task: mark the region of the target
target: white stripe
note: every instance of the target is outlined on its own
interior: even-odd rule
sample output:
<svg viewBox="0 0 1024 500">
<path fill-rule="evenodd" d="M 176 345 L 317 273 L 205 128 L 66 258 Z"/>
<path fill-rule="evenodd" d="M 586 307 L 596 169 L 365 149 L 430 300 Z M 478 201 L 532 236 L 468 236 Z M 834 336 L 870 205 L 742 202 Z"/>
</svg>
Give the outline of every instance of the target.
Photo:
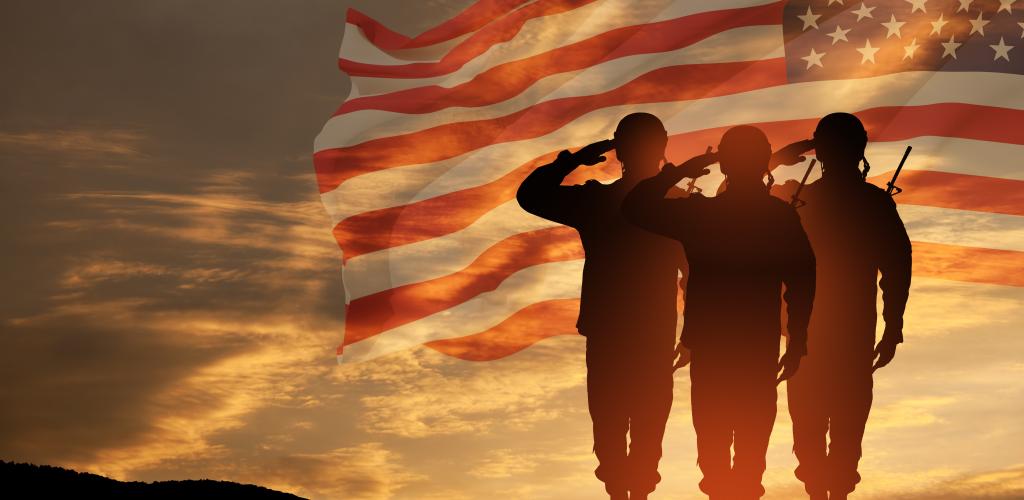
<svg viewBox="0 0 1024 500">
<path fill-rule="evenodd" d="M 364 360 L 394 352 L 435 340 L 462 336 L 482 331 L 490 328 L 517 311 L 533 303 L 547 300 L 579 298 L 583 260 L 542 264 L 526 268 L 510 276 L 496 290 L 478 295 L 469 301 L 419 320 L 389 330 L 384 334 L 377 335 L 345 347 L 343 355 L 346 362 Z"/>
<path fill-rule="evenodd" d="M 917 241 L 962 246 L 986 248 L 1024 252 L 1024 217 L 1012 215 L 902 204 L 898 209 L 912 240 Z"/>
<path fill-rule="evenodd" d="M 524 213 L 513 200 L 503 204 L 463 230 L 439 237 L 357 256 L 347 263 L 344 271 L 346 287 L 352 300 L 395 287 L 430 280 L 460 271 L 473 262 L 483 251 L 504 239 L 522 232 L 558 226 L 558 224 Z M 911 237 L 916 241 L 1020 251 L 1024 251 L 1024 217 L 1001 214 L 901 204 L 899 210 Z M 714 193 L 718 186 L 707 186 L 707 192 Z"/>
<path fill-rule="evenodd" d="M 466 228 L 444 236 L 357 256 L 347 262 L 344 269 L 347 296 L 350 301 L 391 288 L 422 281 L 425 276 L 438 277 L 459 271 L 486 250 L 505 237 L 534 230 L 557 226 L 557 224 L 525 213 L 514 199 L 500 205 Z"/>
<path fill-rule="evenodd" d="M 944 73 L 910 72 L 857 80 L 798 83 L 726 96 L 688 101 L 606 107 L 581 116 L 552 133 L 532 139 L 494 144 L 442 161 L 390 168 L 357 176 L 322 196 L 323 203 L 335 222 L 360 212 L 406 204 L 493 181 L 511 169 L 543 154 L 570 146 L 578 146 L 611 135 L 618 120 L 629 112 L 646 111 L 662 116 L 670 134 L 735 124 L 821 117 L 836 110 L 860 110 L 880 106 L 921 105 L 948 102 L 958 102 L 1018 109 L 1024 109 L 1024 93 L 1019 92 L 1020 76 L 994 73 Z M 531 119 L 528 112 L 522 120 Z"/>
<path fill-rule="evenodd" d="M 356 25 L 346 22 L 341 45 L 339 49 L 339 57 L 354 61 L 385 65 L 402 65 L 414 62 L 429 62 L 436 61 L 457 45 L 463 42 L 474 33 L 470 32 L 451 39 L 428 46 L 406 49 L 382 49 L 373 44 Z"/>
<path fill-rule="evenodd" d="M 632 0 L 600 0 L 565 12 L 531 19 L 524 23 L 521 30 L 511 40 L 493 45 L 452 73 L 435 77 L 406 79 L 390 77 L 352 77 L 352 87 L 358 88 L 360 95 L 370 95 L 411 88 L 435 85 L 450 87 L 467 82 L 482 72 L 499 65 L 550 51 L 558 47 L 570 45 L 616 29 L 677 18 L 709 11 L 755 6 L 774 2 L 763 0 L 721 0 L 715 3 L 650 0 L 643 2 Z M 389 55 L 366 41 L 359 30 L 353 29 L 350 36 L 344 38 L 340 53 L 343 58 L 371 64 L 392 65 L 406 64 L 393 54 Z"/>
<path fill-rule="evenodd" d="M 538 80 L 523 92 L 503 102 L 481 107 L 452 107 L 430 113 L 414 114 L 375 110 L 362 110 L 331 117 L 314 144 L 314 151 L 339 147 L 347 147 L 372 139 L 415 132 L 448 123 L 485 120 L 512 114 L 542 102 L 568 97 L 599 94 L 614 89 L 650 71 L 667 66 L 742 61 L 783 57 L 782 35 L 780 26 L 756 26 L 729 30 L 675 51 L 622 57 L 581 70 L 550 75 Z"/>
</svg>

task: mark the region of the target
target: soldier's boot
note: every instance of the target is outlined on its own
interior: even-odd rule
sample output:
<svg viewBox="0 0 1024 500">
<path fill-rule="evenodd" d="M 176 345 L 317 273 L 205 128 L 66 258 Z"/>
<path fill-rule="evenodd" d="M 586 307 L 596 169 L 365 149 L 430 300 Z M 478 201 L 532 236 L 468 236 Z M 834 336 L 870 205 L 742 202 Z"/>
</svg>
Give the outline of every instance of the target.
<svg viewBox="0 0 1024 500">
<path fill-rule="evenodd" d="M 628 490 L 625 486 L 611 485 L 606 484 L 606 491 L 609 495 L 610 500 L 629 500 Z"/>
</svg>

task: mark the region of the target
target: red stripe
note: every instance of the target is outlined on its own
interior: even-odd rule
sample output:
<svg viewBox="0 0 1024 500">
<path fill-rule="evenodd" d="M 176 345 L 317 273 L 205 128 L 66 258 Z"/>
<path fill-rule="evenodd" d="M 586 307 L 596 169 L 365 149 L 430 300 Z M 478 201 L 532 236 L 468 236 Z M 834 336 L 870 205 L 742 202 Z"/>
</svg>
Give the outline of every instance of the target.
<svg viewBox="0 0 1024 500">
<path fill-rule="evenodd" d="M 1016 180 L 931 171 L 904 171 L 900 175 L 897 183 L 905 191 L 894 198 L 899 203 L 995 213 L 1024 216 L 1024 182 Z M 868 179 L 882 188 L 891 178 L 891 172 Z"/>
<path fill-rule="evenodd" d="M 455 273 L 423 282 L 393 288 L 351 301 L 346 316 L 345 346 L 382 332 L 450 308 L 482 293 L 494 290 L 510 275 L 526 267 L 543 263 L 579 259 L 584 257 L 576 231 L 565 226 L 517 234 L 501 241 L 487 249 L 467 267 Z"/>
<path fill-rule="evenodd" d="M 463 337 L 429 342 L 426 346 L 445 354 L 468 361 L 486 361 L 499 359 L 520 351 L 544 339 L 558 335 L 572 335 L 577 333 L 575 325 L 580 299 L 560 299 L 535 303 L 517 312 L 496 326 L 479 333 Z"/>
<path fill-rule="evenodd" d="M 580 70 L 615 59 L 631 55 L 671 51 L 690 45 L 720 32 L 739 27 L 778 23 L 781 3 L 749 8 L 705 13 L 661 22 L 616 29 L 577 43 L 552 50 L 523 59 L 502 64 L 476 75 L 472 80 L 450 88 L 434 85 L 348 100 L 337 110 L 336 115 L 368 109 L 414 114 L 427 113 L 450 107 L 474 107 L 490 105 L 518 95 L 543 77 Z"/>
<path fill-rule="evenodd" d="M 499 205 L 512 199 L 519 184 L 536 167 L 550 161 L 555 153 L 549 153 L 517 167 L 495 181 L 410 204 L 365 212 L 346 218 L 335 226 L 334 234 L 347 260 L 363 254 L 442 236 L 465 228 Z M 1024 112 L 986 107 L 945 104 L 902 108 L 877 108 L 857 113 L 876 142 L 905 141 L 914 137 L 952 134 L 948 123 L 968 114 L 982 121 L 992 119 L 991 125 L 964 126 L 964 136 L 1000 142 L 1024 143 L 1024 135 L 1018 127 L 1016 134 L 994 130 L 1014 120 L 1024 119 Z M 1020 215 L 1024 207 L 1021 181 L 977 176 L 919 171 L 906 171 L 900 184 L 907 190 L 895 199 L 902 203 Z M 671 136 L 667 152 L 669 158 L 684 159 L 702 152 L 707 145 L 716 145 L 727 126 Z M 801 119 L 756 124 L 777 144 L 786 144 L 807 136 L 816 124 L 817 119 Z M 587 177 L 608 180 L 618 176 L 617 169 L 609 161 L 603 169 L 578 169 L 567 182 L 580 182 Z M 887 175 L 872 180 L 881 185 L 888 181 Z"/>
<path fill-rule="evenodd" d="M 313 155 L 321 192 L 330 191 L 348 179 L 362 174 L 394 167 L 445 160 L 493 144 L 534 138 L 549 134 L 588 112 L 615 105 L 688 100 L 737 93 L 785 83 L 784 58 L 760 61 L 672 66 L 651 71 L 618 88 L 592 96 L 577 96 L 546 101 L 508 115 L 491 119 L 445 124 L 425 130 L 367 141 L 350 147 L 323 150 Z M 735 77 L 743 72 L 743 78 Z"/>
<path fill-rule="evenodd" d="M 498 359 L 518 352 L 543 339 L 556 335 L 576 333 L 575 322 L 579 304 L 579 299 L 563 299 L 535 303 L 518 311 L 494 327 L 468 336 L 430 342 L 424 345 L 440 352 L 468 361 L 485 361 Z M 1020 287 L 1024 285 L 1024 253 L 1009 251 L 914 242 L 914 275 L 932 277 L 950 280 Z"/>
<path fill-rule="evenodd" d="M 913 242 L 914 262 L 914 276 L 926 276 L 950 280 L 1020 287 L 1024 286 L 1024 252 L 983 248 L 955 246 L 935 243 Z"/>
<path fill-rule="evenodd" d="M 419 78 L 443 75 L 459 69 L 467 62 L 485 52 L 492 46 L 512 39 L 530 19 L 563 13 L 595 1 L 593 0 L 543 0 L 526 5 L 487 25 L 459 44 L 437 62 L 419 62 L 400 65 L 383 65 L 360 62 L 342 58 L 338 60 L 339 68 L 351 76 L 387 77 L 392 78 Z"/>
<path fill-rule="evenodd" d="M 412 38 L 393 31 L 377 21 L 354 9 L 348 9 L 347 22 L 358 27 L 372 44 L 384 50 L 397 50 L 424 47 L 453 39 L 476 30 L 497 18 L 501 17 L 529 0 L 478 0 L 454 17 Z"/>
</svg>

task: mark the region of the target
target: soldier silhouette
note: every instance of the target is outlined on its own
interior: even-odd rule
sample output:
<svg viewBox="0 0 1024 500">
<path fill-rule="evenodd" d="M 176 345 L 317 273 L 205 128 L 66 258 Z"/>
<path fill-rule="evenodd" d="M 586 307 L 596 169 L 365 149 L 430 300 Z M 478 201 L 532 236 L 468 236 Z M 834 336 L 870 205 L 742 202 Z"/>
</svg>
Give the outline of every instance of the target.
<svg viewBox="0 0 1024 500">
<path fill-rule="evenodd" d="M 600 464 L 595 471 L 612 499 L 645 499 L 660 480 L 657 466 L 662 454 L 662 440 L 672 401 L 678 271 L 686 264 L 679 243 L 628 224 L 620 212 L 622 198 L 637 182 L 657 174 L 667 142 L 665 127 L 653 114 L 637 113 L 622 118 L 612 139 L 593 143 L 572 154 L 563 150 L 553 163 L 536 168 L 522 183 L 516 196 L 520 206 L 529 213 L 575 228 L 580 236 L 586 258 L 583 272 L 578 330 L 586 338 L 587 390 L 594 437 L 594 451 Z M 591 180 L 582 185 L 562 186 L 563 180 L 580 165 L 594 165 L 605 160 L 604 154 L 614 148 L 624 170 L 621 178 L 607 185 Z M 627 453 L 627 433 L 631 439 Z"/>
<path fill-rule="evenodd" d="M 897 345 L 902 342 L 903 314 L 908 297 L 911 274 L 911 244 L 892 198 L 882 189 L 864 181 L 870 164 L 863 158 L 868 136 L 861 122 L 852 114 L 834 113 L 820 119 L 812 140 L 792 144 L 779 153 L 780 163 L 792 164 L 803 159 L 799 155 L 813 148 L 824 171 L 821 179 L 805 188 L 800 197 L 807 203 L 798 211 L 817 258 L 817 288 L 810 325 L 809 353 L 798 375 L 788 382 L 789 407 L 793 423 L 794 447 L 799 463 L 796 474 L 813 500 L 846 499 L 860 479 L 857 468 L 862 452 L 861 443 L 872 400 L 872 371 L 888 364 L 894 357 Z M 881 341 L 875 346 L 877 286 L 883 291 L 885 329 Z M 863 159 L 864 173 L 857 169 Z"/>
<path fill-rule="evenodd" d="M 666 165 L 657 176 L 639 183 L 623 202 L 624 215 L 636 224 L 651 231 L 682 242 L 690 268 L 681 341 L 691 351 L 691 397 L 694 427 L 697 435 L 698 463 L 704 475 L 699 487 L 713 499 L 754 499 L 765 494 L 760 480 L 765 469 L 765 455 L 776 414 L 777 382 L 794 375 L 806 350 L 806 332 L 814 291 L 814 256 L 794 208 L 769 194 L 763 179 L 769 165 L 772 150 L 765 134 L 753 126 L 738 126 L 724 133 L 717 153 L 709 151 L 678 166 Z M 707 173 L 706 167 L 717 161 L 726 177 L 727 190 L 712 198 L 696 195 L 683 199 L 665 199 L 666 192 L 683 178 Z M 789 342 L 784 356 L 779 360 L 782 297 L 787 302 Z M 735 456 L 731 458 L 730 447 L 735 446 Z"/>
</svg>

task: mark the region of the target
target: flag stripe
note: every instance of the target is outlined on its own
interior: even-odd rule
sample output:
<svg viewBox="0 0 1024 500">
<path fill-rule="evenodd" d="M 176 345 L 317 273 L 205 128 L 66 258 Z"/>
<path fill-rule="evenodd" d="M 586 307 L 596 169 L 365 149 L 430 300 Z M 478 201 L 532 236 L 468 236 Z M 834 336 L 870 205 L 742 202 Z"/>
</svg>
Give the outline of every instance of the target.
<svg viewBox="0 0 1024 500">
<path fill-rule="evenodd" d="M 457 191 L 419 202 L 397 207 L 363 212 L 343 220 L 336 225 L 334 234 L 344 251 L 346 260 L 364 254 L 443 235 L 464 228 L 495 206 L 512 198 L 519 182 L 546 157 L 519 167 L 496 181 L 466 190 Z M 952 128 L 948 121 L 969 116 L 971 120 L 987 120 L 1008 125 L 1013 118 L 1007 118 L 1009 110 L 946 104 L 925 107 L 886 108 L 861 112 L 860 117 L 868 127 L 876 141 L 906 140 L 918 136 L 933 136 L 948 133 L 971 134 L 971 127 Z M 758 124 L 769 136 L 784 144 L 802 137 L 814 127 L 811 119 Z M 694 150 L 694 145 L 714 144 L 724 131 L 720 128 L 673 136 L 667 154 L 674 158 L 684 157 L 679 149 Z M 993 201 L 1005 205 L 1014 205 L 1020 196 L 1014 196 L 1018 181 L 1008 180 L 1001 184 L 994 181 L 988 182 Z M 985 138 L 991 140 L 1024 140 L 1024 136 L 1018 129 L 1016 138 L 999 135 Z M 995 129 L 982 124 L 978 133 L 997 133 Z M 1019 119 L 1024 118 L 1024 112 L 1012 111 Z M 937 193 L 932 204 L 945 199 Z M 982 179 L 974 179 L 973 183 L 987 183 Z M 957 203 L 965 203 L 969 198 L 963 198 Z"/>
<path fill-rule="evenodd" d="M 660 68 L 647 73 L 618 88 L 597 95 L 571 97 L 542 102 L 523 110 L 496 118 L 444 124 L 422 131 L 370 140 L 353 146 L 319 151 L 313 156 L 322 192 L 330 191 L 349 178 L 382 169 L 445 160 L 491 145 L 535 138 L 549 134 L 588 112 L 607 107 L 629 104 L 687 100 L 736 93 L 785 83 L 783 59 L 769 59 L 760 61 L 685 65 Z M 686 81 L 688 85 L 678 85 L 679 81 Z M 745 78 L 735 78 L 741 72 Z"/>
<path fill-rule="evenodd" d="M 348 73 L 359 87 L 368 87 L 391 80 L 402 88 L 442 84 L 450 86 L 471 80 L 478 74 L 500 65 L 592 39 L 608 33 L 643 25 L 724 11 L 739 12 L 746 8 L 769 5 L 776 11 L 775 25 L 781 14 L 781 2 L 758 0 L 723 0 L 713 6 L 696 2 L 670 2 L 663 0 L 639 2 L 632 0 L 548 0 L 532 4 L 495 20 L 459 43 L 449 51 L 432 61 L 410 64 L 375 46 L 363 38 L 346 38 L 340 52 L 339 63 L 343 72 L 352 65 L 357 68 L 355 73 Z M 574 9 L 563 8 L 570 3 L 578 4 Z M 514 29 L 517 37 L 507 37 Z"/>
<path fill-rule="evenodd" d="M 1010 179 L 967 175 L 943 172 L 907 170 L 902 172 L 897 183 L 905 191 L 895 199 L 902 204 L 921 205 L 1024 216 L 1024 182 Z M 871 179 L 873 183 L 883 187 L 889 179 L 889 175 L 879 175 Z"/>
<path fill-rule="evenodd" d="M 349 344 L 444 310 L 464 302 L 470 298 L 495 289 L 509 276 L 527 267 L 548 262 L 583 259 L 583 252 L 575 230 L 564 225 L 540 230 L 514 234 L 487 249 L 463 270 L 437 279 L 392 288 L 351 302 L 347 315 L 345 343 Z"/>
<path fill-rule="evenodd" d="M 526 268 L 540 264 L 584 258 L 575 229 L 552 224 L 549 228 L 511 235 L 499 241 L 477 257 L 466 267 L 451 274 L 392 288 L 351 301 L 344 343 L 350 344 L 462 304 L 483 293 L 497 289 L 506 278 Z M 912 206 L 900 206 L 900 213 L 914 242 L 961 246 L 971 246 L 1024 253 L 1024 217 Z M 438 273 L 437 268 L 420 266 L 424 273 Z"/>
<path fill-rule="evenodd" d="M 424 345 L 440 352 L 467 361 L 487 361 L 499 359 L 516 353 L 540 341 L 553 336 L 577 333 L 575 325 L 580 299 L 557 299 L 532 304 L 513 314 L 497 325 L 482 332 L 462 337 L 432 341 Z"/>
<path fill-rule="evenodd" d="M 479 294 L 468 300 L 446 310 L 388 330 L 387 335 L 377 335 L 344 346 L 345 355 L 351 358 L 364 359 L 374 357 L 439 339 L 463 336 L 488 329 L 530 304 L 546 300 L 579 298 L 583 260 L 572 260 L 530 266 L 510 275 L 494 290 Z"/>
<path fill-rule="evenodd" d="M 348 283 L 349 300 L 355 300 L 393 287 L 423 281 L 455 272 L 470 264 L 472 260 L 498 241 L 520 232 L 534 231 L 558 225 L 524 213 L 513 199 L 486 213 L 466 228 L 441 236 L 425 239 L 421 241 L 359 256 L 348 261 L 345 268 L 350 279 Z M 908 182 L 904 180 L 899 183 L 908 190 L 895 198 L 901 205 L 901 210 L 912 210 L 907 204 L 925 201 L 939 206 L 946 201 L 926 199 L 932 195 L 919 190 L 914 181 Z M 998 197 L 994 194 L 986 202 L 997 208 L 1008 208 L 1009 215 L 1000 218 L 995 213 L 990 222 L 1003 221 L 1006 227 L 1014 226 L 1004 221 L 1014 221 L 1015 210 L 1019 212 L 1021 205 Z M 1002 195 L 1015 199 L 1021 196 L 1020 181 L 1015 181 L 1014 189 L 1006 190 Z M 884 173 L 872 179 L 882 186 L 892 173 Z M 988 188 L 975 183 L 976 193 L 986 193 Z M 948 196 L 955 198 L 956 193 L 935 193 L 935 197 Z M 965 234 L 975 237 L 978 233 L 967 226 Z M 992 178 L 979 177 L 975 179 L 963 176 L 970 181 L 987 181 Z M 918 176 L 906 170 L 903 175 L 905 179 Z M 717 188 L 705 186 L 708 192 L 714 192 Z M 437 223 L 421 219 L 420 224 Z M 443 217 L 453 217 L 454 209 Z M 969 213 L 950 209 L 949 213 Z M 803 172 L 796 172 L 791 178 L 797 178 Z M 998 187 L 1003 184 L 997 180 L 993 185 Z M 957 200 L 953 199 L 948 204 L 957 204 Z M 967 184 L 967 180 L 955 184 Z M 993 245 L 1000 247 L 998 240 Z M 399 229 L 406 228 L 404 222 Z"/>
<path fill-rule="evenodd" d="M 938 278 L 948 280 L 1022 287 L 1024 282 L 1024 253 L 1006 250 L 948 245 L 937 243 L 915 242 L 913 246 L 914 256 L 914 275 Z"/>
<path fill-rule="evenodd" d="M 494 45 L 512 40 L 530 19 L 560 14 L 595 1 L 596 0 L 542 0 L 525 5 L 492 22 L 487 24 L 435 62 L 417 62 L 394 65 L 385 65 L 358 61 L 340 57 L 338 63 L 340 69 L 351 76 L 366 76 L 396 78 L 421 78 L 442 75 L 455 71 L 471 60 L 485 53 Z"/>
<path fill-rule="evenodd" d="M 495 103 L 518 94 L 543 78 L 555 74 L 576 72 L 630 56 L 656 53 L 662 60 L 656 65 L 665 66 L 668 61 L 676 62 L 673 52 L 705 40 L 723 35 L 728 30 L 745 27 L 771 25 L 756 32 L 771 37 L 767 42 L 768 52 L 777 52 L 782 56 L 781 30 L 771 22 L 778 16 L 777 4 L 739 10 L 708 13 L 658 23 L 621 28 L 575 44 L 563 46 L 522 59 L 505 63 L 476 74 L 472 80 L 457 84 L 446 82 L 444 86 L 432 85 L 419 86 L 384 94 L 349 99 L 339 107 L 336 116 L 367 109 L 407 113 L 425 113 L 453 106 L 478 106 Z M 733 55 L 733 59 L 746 60 L 757 59 L 755 50 L 742 57 Z M 732 53 L 741 53 L 751 47 L 734 47 Z M 704 49 L 729 49 L 725 44 Z M 704 57 L 718 57 L 711 52 Z M 623 65 L 615 65 L 611 69 L 618 69 Z M 744 41 L 738 38 L 734 43 Z"/>
<path fill-rule="evenodd" d="M 735 124 L 817 117 L 838 107 L 855 111 L 876 107 L 948 103 L 964 87 L 978 91 L 960 99 L 963 104 L 1018 109 L 1024 109 L 1024 94 L 1014 92 L 1020 83 L 1010 75 L 938 74 L 919 72 L 872 78 L 844 84 L 850 86 L 843 102 L 836 102 L 835 91 L 829 82 L 815 82 L 775 87 L 710 99 L 641 105 L 634 102 L 611 102 L 604 108 L 587 103 L 588 96 L 547 101 L 520 113 L 520 123 L 507 118 L 450 124 L 416 133 L 382 138 L 349 148 L 332 148 L 335 139 L 330 133 L 321 133 L 314 158 L 322 193 L 331 191 L 345 180 L 361 175 L 406 167 L 393 176 L 445 180 L 450 176 L 467 186 L 485 182 L 507 171 L 502 165 L 516 165 L 569 143 L 608 135 L 618 118 L 629 112 L 646 111 L 662 116 L 670 134 Z M 515 124 L 515 133 L 504 134 L 491 144 L 481 140 L 455 141 L 440 132 L 463 133 L 470 129 L 475 135 L 477 126 L 495 126 L 498 121 Z M 551 114 L 563 112 L 567 106 L 579 112 L 590 111 L 566 123 L 566 117 Z M 596 97 L 607 101 L 624 94 L 628 85 Z M 373 179 L 375 185 L 402 186 L 399 178 Z M 762 73 L 755 69 L 750 72 L 736 73 L 733 77 L 748 80 Z M 727 66 L 750 64 L 759 69 L 772 60 L 747 63 L 721 63 Z M 976 129 L 985 129 L 985 124 L 966 119 Z M 668 98 L 655 92 L 647 92 L 653 99 Z M 429 139 L 437 142 L 437 147 L 423 147 Z M 552 124 L 565 124 L 555 135 Z M 369 144 L 384 146 L 382 150 L 374 151 Z M 1019 128 L 1004 133 L 1021 135 Z M 473 144 L 477 149 L 455 149 Z M 533 134 L 525 134 L 523 130 L 528 125 Z M 542 127 L 539 121 L 551 122 Z M 777 75 L 766 81 L 777 81 Z"/>
<path fill-rule="evenodd" d="M 516 353 L 542 340 L 555 336 L 576 334 L 575 322 L 579 304 L 579 299 L 564 299 L 539 302 L 528 306 L 510 316 L 494 327 L 464 336 L 428 342 L 426 346 L 445 354 L 467 361 L 487 361 L 499 359 Z M 1024 275 L 1021 271 L 1024 259 L 1019 252 L 914 242 L 914 276 L 979 283 L 1024 287 Z"/>
<path fill-rule="evenodd" d="M 477 205 L 489 199 L 498 204 L 512 196 L 502 197 L 501 192 L 512 193 L 525 174 L 514 169 L 495 180 L 489 180 L 462 190 L 462 183 L 454 185 L 439 180 L 440 187 L 420 184 L 419 178 L 411 173 L 406 177 L 396 176 L 400 170 L 383 174 L 372 174 L 354 179 L 323 197 L 323 202 L 336 225 L 349 216 L 366 212 L 374 212 L 405 204 L 410 216 L 429 212 L 431 204 L 448 211 L 461 209 L 482 212 Z M 1024 181 L 1024 169 L 1020 169 L 1019 146 L 994 142 L 930 136 L 908 139 L 915 149 L 906 167 L 916 170 L 937 170 L 963 174 L 1005 178 Z M 893 168 L 900 160 L 904 148 L 872 138 L 866 153 L 877 173 Z M 673 139 L 667 157 L 676 162 L 702 152 L 705 145 L 714 144 L 714 137 L 696 137 L 713 141 L 688 143 L 684 140 Z M 808 131 L 798 129 L 782 132 L 776 129 L 771 132 L 772 144 L 781 145 L 804 137 Z M 574 182 L 593 172 L 598 176 L 605 175 L 600 171 L 607 170 L 610 176 L 615 169 L 614 161 L 609 161 L 602 166 L 578 170 L 569 181 Z M 525 171 L 550 161 L 554 156 L 551 152 L 517 168 Z M 717 186 L 718 178 L 707 176 L 698 180 L 698 186 L 705 188 Z M 783 167 L 775 173 L 780 180 L 786 177 L 787 167 Z M 389 189 L 382 192 L 375 181 L 385 182 Z M 799 178 L 804 173 L 794 166 L 797 173 L 791 177 Z M 481 168 L 474 171 L 466 171 L 467 176 L 485 169 Z M 428 204 L 417 208 L 422 201 Z M 451 177 L 451 181 L 457 181 L 458 177 Z"/>
<path fill-rule="evenodd" d="M 478 0 L 455 16 L 420 34 L 411 38 L 396 32 L 374 19 L 355 9 L 348 9 L 346 22 L 361 31 L 368 41 L 382 49 L 393 50 L 420 48 L 448 41 L 479 29 L 496 18 L 503 16 L 530 0 Z"/>
<path fill-rule="evenodd" d="M 582 261 L 565 261 L 534 266 L 514 274 L 495 290 L 481 295 L 452 308 L 361 341 L 344 346 L 345 357 L 360 359 L 382 355 L 433 341 L 479 335 L 485 337 L 491 335 L 488 331 L 532 304 L 553 300 L 578 298 Z M 1024 252 L 958 246 L 914 241 L 914 275 L 952 280 L 1010 286 L 1024 286 Z M 552 325 L 555 331 L 565 331 L 566 325 Z"/>
<path fill-rule="evenodd" d="M 481 73 L 501 65 L 581 42 L 619 28 L 684 17 L 706 11 L 711 7 L 728 8 L 742 8 L 774 2 L 763 0 L 721 0 L 713 6 L 698 2 L 674 2 L 670 0 L 646 0 L 640 3 L 633 0 L 601 0 L 564 13 L 532 19 L 526 22 L 515 39 L 488 47 L 486 52 L 467 62 L 454 72 L 434 77 L 422 78 L 385 78 L 358 76 L 350 76 L 352 87 L 350 98 L 359 95 L 369 95 L 435 85 L 451 87 L 468 82 Z M 389 65 L 403 65 L 410 59 L 438 61 L 444 53 L 436 49 L 448 49 L 439 45 L 419 52 L 432 51 L 432 57 L 423 57 L 418 52 L 407 58 L 408 50 L 400 53 L 382 51 L 364 38 L 358 29 L 346 29 L 340 54 L 347 59 Z"/>
<path fill-rule="evenodd" d="M 375 137 L 405 134 L 433 127 L 440 123 L 450 123 L 499 117 L 528 108 L 542 101 L 606 92 L 655 69 L 671 65 L 702 64 L 781 58 L 782 48 L 778 41 L 778 28 L 774 26 L 755 26 L 738 28 L 714 35 L 668 53 L 646 54 L 624 57 L 574 71 L 569 64 L 556 64 L 553 60 L 521 68 L 519 64 L 502 66 L 468 83 L 452 87 L 421 87 L 379 96 L 362 97 L 348 100 L 325 125 L 324 136 L 331 139 L 330 147 L 348 147 Z M 550 71 L 538 74 L 541 69 Z"/>
</svg>

